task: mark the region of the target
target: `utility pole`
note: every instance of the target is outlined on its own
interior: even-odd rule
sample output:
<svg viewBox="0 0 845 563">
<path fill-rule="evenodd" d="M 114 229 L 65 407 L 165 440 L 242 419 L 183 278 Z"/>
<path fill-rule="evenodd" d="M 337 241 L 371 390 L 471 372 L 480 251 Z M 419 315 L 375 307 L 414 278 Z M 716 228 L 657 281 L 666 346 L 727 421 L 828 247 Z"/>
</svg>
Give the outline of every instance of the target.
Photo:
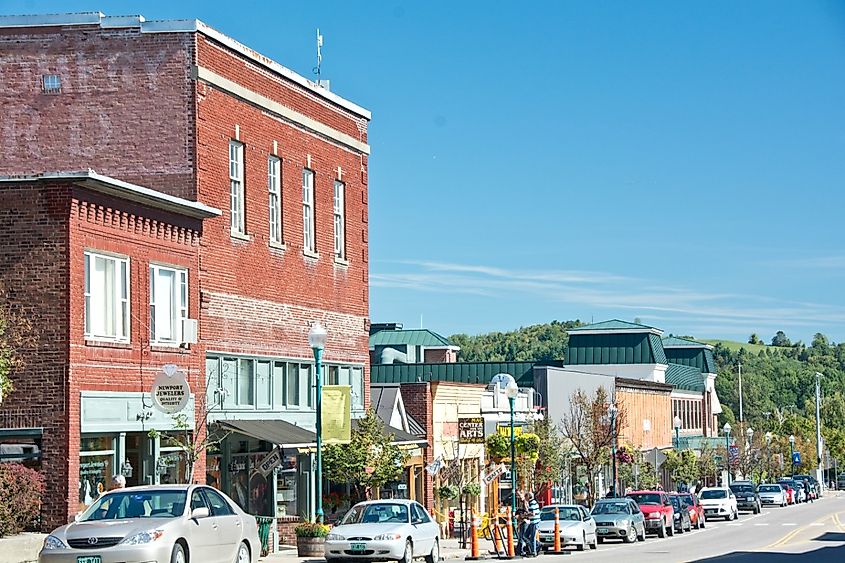
<svg viewBox="0 0 845 563">
<path fill-rule="evenodd" d="M 742 374 L 742 366 L 741 362 L 738 362 L 738 372 L 739 394 L 739 421 L 741 424 L 744 420 L 743 413 L 743 397 Z"/>
<path fill-rule="evenodd" d="M 816 435 L 817 457 L 817 462 L 816 479 L 821 486 L 823 480 L 822 473 L 822 440 L 821 433 L 820 410 L 820 380 L 822 376 L 821 372 L 816 372 L 816 384 L 815 388 L 816 408 Z"/>
</svg>

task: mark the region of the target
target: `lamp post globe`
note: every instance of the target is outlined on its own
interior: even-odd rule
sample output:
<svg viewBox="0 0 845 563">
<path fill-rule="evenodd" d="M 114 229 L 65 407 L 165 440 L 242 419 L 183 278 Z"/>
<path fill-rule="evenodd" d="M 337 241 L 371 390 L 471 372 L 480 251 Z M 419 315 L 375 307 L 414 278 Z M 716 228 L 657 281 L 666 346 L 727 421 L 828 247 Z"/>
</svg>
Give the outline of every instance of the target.
<svg viewBox="0 0 845 563">
<path fill-rule="evenodd" d="M 316 470 L 315 474 L 316 488 L 315 494 L 316 518 L 319 523 L 324 522 L 324 514 L 322 504 L 322 379 L 321 375 L 322 369 L 322 355 L 327 337 L 327 331 L 319 322 L 315 322 L 311 327 L 308 334 L 308 342 L 313 351 L 315 360 L 316 425 Z"/>
</svg>

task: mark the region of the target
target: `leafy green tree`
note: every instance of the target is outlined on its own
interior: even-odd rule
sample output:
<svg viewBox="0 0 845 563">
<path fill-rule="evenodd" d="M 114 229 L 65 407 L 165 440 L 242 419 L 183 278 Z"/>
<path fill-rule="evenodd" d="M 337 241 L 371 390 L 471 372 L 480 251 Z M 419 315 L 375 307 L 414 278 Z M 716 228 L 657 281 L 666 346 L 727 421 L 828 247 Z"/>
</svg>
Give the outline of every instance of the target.
<svg viewBox="0 0 845 563">
<path fill-rule="evenodd" d="M 12 308 L 4 290 L 0 286 L 0 404 L 14 389 L 12 374 L 25 366 L 24 350 L 33 347 L 37 342 L 37 336 L 33 326 L 27 317 Z"/>
<path fill-rule="evenodd" d="M 748 341 L 749 344 L 753 344 L 755 345 L 762 344 L 762 343 L 759 337 L 756 333 L 752 333 L 749 338 Z"/>
<path fill-rule="evenodd" d="M 688 485 L 693 483 L 698 479 L 697 460 L 697 455 L 691 450 L 685 450 L 681 451 L 675 450 L 668 450 L 666 453 L 666 459 L 664 462 L 663 467 L 670 472 L 673 481 L 679 484 L 683 483 Z"/>
<path fill-rule="evenodd" d="M 461 348 L 458 354 L 459 361 L 473 362 L 478 361 L 547 361 L 564 359 L 568 338 L 567 330 L 582 325 L 578 320 L 562 322 L 556 321 L 545 324 L 532 325 L 508 332 L 494 332 L 473 336 L 465 334 L 456 334 L 449 337 L 450 341 Z"/>
<path fill-rule="evenodd" d="M 772 339 L 772 346 L 783 347 L 787 347 L 791 346 L 791 342 L 784 332 L 779 330 Z"/>
</svg>

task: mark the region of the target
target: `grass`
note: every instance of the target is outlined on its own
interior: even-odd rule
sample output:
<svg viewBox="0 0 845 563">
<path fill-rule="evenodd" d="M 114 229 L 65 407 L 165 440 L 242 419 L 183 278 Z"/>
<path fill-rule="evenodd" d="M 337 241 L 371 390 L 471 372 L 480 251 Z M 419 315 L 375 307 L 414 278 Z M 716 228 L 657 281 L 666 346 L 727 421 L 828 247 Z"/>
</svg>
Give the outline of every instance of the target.
<svg viewBox="0 0 845 563">
<path fill-rule="evenodd" d="M 735 352 L 742 348 L 744 348 L 747 352 L 756 354 L 771 347 L 764 344 L 752 344 L 729 340 L 717 339 L 702 339 L 699 341 L 712 345 L 720 344 L 730 350 Z"/>
</svg>

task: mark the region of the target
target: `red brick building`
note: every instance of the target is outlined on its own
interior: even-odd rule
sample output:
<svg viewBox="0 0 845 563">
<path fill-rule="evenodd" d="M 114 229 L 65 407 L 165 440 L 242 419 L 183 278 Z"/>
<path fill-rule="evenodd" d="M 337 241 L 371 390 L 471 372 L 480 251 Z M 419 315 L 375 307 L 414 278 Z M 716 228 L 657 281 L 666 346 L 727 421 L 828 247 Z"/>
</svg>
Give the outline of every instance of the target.
<svg viewBox="0 0 845 563">
<path fill-rule="evenodd" d="M 12 307 L 28 313 L 40 335 L 38 347 L 26 351 L 27 369 L 12 375 L 17 390 L 0 405 L 0 443 L 34 442 L 49 483 L 48 502 L 45 508 L 45 527 L 65 521 L 113 473 L 132 465 L 131 483 L 175 479 L 181 463 L 164 438 L 147 439 L 148 430 L 172 431 L 171 418 L 152 409 L 148 397 L 153 378 L 169 363 L 188 374 L 198 422 L 206 410 L 236 430 L 193 476 L 216 483 L 251 512 L 277 517 L 313 511 L 313 479 L 306 445 L 314 423 L 313 356 L 306 339 L 310 326 L 318 320 L 329 332 L 324 358 L 327 382 L 351 386 L 355 414 L 364 410 L 368 385 L 367 129 L 370 113 L 196 20 L 156 21 L 91 13 L 0 18 L 0 103 L 5 111 L 0 130 L 5 156 L 0 162 L 0 220 L 3 230 L 0 282 Z M 252 466 L 275 445 L 285 446 L 285 462 L 275 479 L 249 480 Z M 45 174 L 64 170 L 97 170 L 75 174 Z M 196 343 L 189 338 L 194 320 L 199 329 Z"/>
</svg>

